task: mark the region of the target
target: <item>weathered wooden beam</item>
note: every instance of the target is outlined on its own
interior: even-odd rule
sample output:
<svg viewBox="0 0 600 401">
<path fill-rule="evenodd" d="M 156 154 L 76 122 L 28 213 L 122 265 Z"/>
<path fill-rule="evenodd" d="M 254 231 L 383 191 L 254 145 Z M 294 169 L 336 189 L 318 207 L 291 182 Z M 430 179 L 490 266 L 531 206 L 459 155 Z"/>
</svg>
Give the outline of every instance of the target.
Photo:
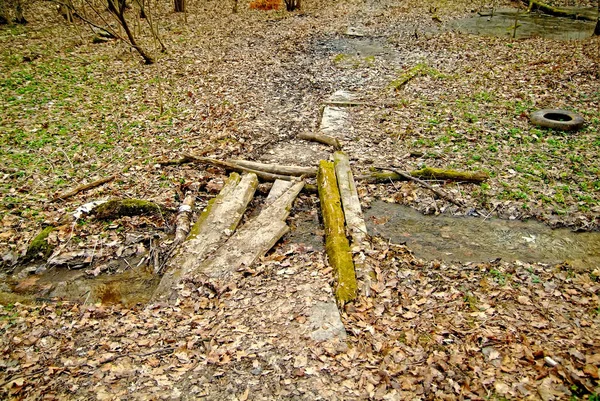
<svg viewBox="0 0 600 401">
<path fill-rule="evenodd" d="M 371 293 L 371 285 L 376 278 L 376 274 L 372 267 L 367 261 L 364 251 L 370 249 L 370 243 L 366 241 L 367 235 L 367 227 L 364 219 L 356 186 L 351 169 L 348 157 L 345 153 L 339 151 L 334 153 L 334 162 L 337 181 L 347 228 L 351 238 L 351 247 L 356 274 L 360 284 L 361 292 L 368 297 Z"/>
<path fill-rule="evenodd" d="M 175 257 L 168 262 L 166 272 L 154 293 L 153 301 L 171 301 L 177 298 L 177 287 L 182 278 L 191 273 L 209 254 L 213 252 L 233 233 L 240 221 L 248 204 L 253 197 L 258 183 L 256 175 L 250 173 L 241 178 L 238 173 L 232 173 L 218 196 L 212 200 L 193 226 L 188 237 Z"/>
<path fill-rule="evenodd" d="M 244 267 L 248 268 L 255 263 L 258 258 L 266 253 L 289 229 L 285 222 L 290 212 L 292 204 L 302 189 L 304 182 L 300 181 L 295 183 L 285 191 L 273 202 L 262 210 L 260 214 L 238 229 L 213 256 L 202 263 L 195 269 L 195 273 L 200 275 L 214 287 L 219 288 L 228 281 L 233 274 Z"/>
</svg>

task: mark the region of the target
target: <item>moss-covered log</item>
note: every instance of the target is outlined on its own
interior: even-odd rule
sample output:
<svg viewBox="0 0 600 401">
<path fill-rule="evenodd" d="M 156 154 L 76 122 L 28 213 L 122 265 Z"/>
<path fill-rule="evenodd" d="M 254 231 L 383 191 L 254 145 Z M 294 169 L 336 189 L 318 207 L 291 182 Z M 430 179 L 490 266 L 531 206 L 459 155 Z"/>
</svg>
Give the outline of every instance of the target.
<svg viewBox="0 0 600 401">
<path fill-rule="evenodd" d="M 357 294 L 357 284 L 352 255 L 348 240 L 345 234 L 344 220 L 344 216 L 341 205 L 341 201 L 333 163 L 323 160 L 319 163 L 319 169 L 317 177 L 317 182 L 320 202 L 325 229 L 326 243 L 326 250 L 330 264 L 334 270 L 336 278 L 335 295 L 338 303 L 343 304 L 356 298 Z"/>
<path fill-rule="evenodd" d="M 566 9 L 551 6 L 547 4 L 537 0 L 522 0 L 528 7 L 528 11 L 534 11 L 538 10 L 546 14 L 558 17 L 568 18 L 572 19 L 593 21 L 596 22 L 597 18 L 582 14 Z"/>
<path fill-rule="evenodd" d="M 25 261 L 33 260 L 39 258 L 45 258 L 49 257 L 55 247 L 48 242 L 48 237 L 51 232 L 55 230 L 55 227 L 51 226 L 48 226 L 41 231 L 37 236 L 32 239 L 27 249 L 25 257 Z"/>
<path fill-rule="evenodd" d="M 96 206 L 92 211 L 95 215 L 97 219 L 114 219 L 126 216 L 149 215 L 157 215 L 168 211 L 167 209 L 149 201 L 137 199 L 114 199 Z"/>
<path fill-rule="evenodd" d="M 422 179 L 429 179 L 455 181 L 463 182 L 478 183 L 484 182 L 489 178 L 489 174 L 481 171 L 469 172 L 464 172 L 448 169 L 442 169 L 426 167 L 422 169 L 410 172 L 411 176 Z M 394 172 L 387 172 L 375 171 L 369 174 L 360 176 L 357 178 L 373 182 L 381 182 L 398 181 L 396 180 L 404 181 L 408 180 L 407 178 Z"/>
</svg>

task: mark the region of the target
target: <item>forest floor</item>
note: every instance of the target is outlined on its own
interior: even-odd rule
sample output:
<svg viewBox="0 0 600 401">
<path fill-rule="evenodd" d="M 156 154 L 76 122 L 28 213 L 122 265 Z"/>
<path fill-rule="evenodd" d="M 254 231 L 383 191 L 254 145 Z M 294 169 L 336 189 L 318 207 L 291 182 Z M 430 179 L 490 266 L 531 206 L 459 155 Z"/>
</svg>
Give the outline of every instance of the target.
<svg viewBox="0 0 600 401">
<path fill-rule="evenodd" d="M 463 215 L 485 210 L 483 218 L 536 219 L 552 226 L 598 231 L 600 206 L 600 139 L 599 38 L 564 42 L 541 38 L 517 40 L 461 34 L 449 29 L 449 24 L 481 6 L 471 2 L 303 1 L 303 12 L 252 11 L 242 2 L 236 15 L 219 0 L 193 5 L 187 15 L 160 13 L 162 37 L 169 51 L 147 67 L 120 42 L 93 44 L 85 27 L 66 25 L 45 8 L 31 16 L 29 26 L 0 27 L 0 252 L 2 256 L 0 326 L 0 395 L 15 399 L 398 399 L 598 399 L 600 356 L 600 266 L 576 269 L 567 263 L 554 265 L 498 260 L 482 263 L 452 263 L 416 258 L 407 247 L 372 237 L 373 249 L 365 255 L 378 274 L 371 298 L 361 297 L 340 312 L 347 334 L 345 341 L 313 342 L 302 333 L 307 308 L 316 301 L 294 297 L 302 286 L 320 288 L 324 297 L 330 295 L 331 273 L 322 250 L 285 238 L 227 293 L 207 295 L 188 282 L 177 305 L 113 305 L 48 299 L 35 303 L 11 292 L 10 272 L 22 268 L 22 257 L 31 239 L 46 225 L 61 226 L 47 239 L 61 252 L 97 248 L 90 271 L 141 245 L 126 239 L 138 235 L 166 240 L 173 220 L 140 216 L 104 221 L 81 217 L 74 225 L 60 225 L 66 215 L 87 202 L 111 197 L 148 199 L 175 209 L 192 184 L 200 183 L 197 205 L 200 209 L 217 193 L 227 174 L 219 168 L 195 165 L 162 166 L 157 162 L 186 154 L 257 160 L 282 145 L 298 146 L 297 134 L 317 131 L 323 100 L 339 89 L 353 92 L 364 105 L 352 108 L 351 127 L 343 144 L 357 174 L 375 166 L 398 166 L 408 171 L 424 166 L 487 171 L 491 178 L 484 183 L 442 186 L 467 206 L 454 206 L 415 184 L 358 184 L 365 208 L 376 197 L 407 205 L 425 213 Z M 588 123 L 575 135 L 532 127 L 527 115 L 541 108 L 563 108 L 579 112 Z M 115 180 L 62 202 L 50 199 L 78 185 L 113 175 Z M 289 220 L 301 209 L 317 216 L 318 197 L 302 193 Z M 367 39 L 360 49 L 349 47 L 344 35 L 350 26 L 359 29 Z M 417 65 L 420 73 L 396 91 L 393 83 Z"/>
</svg>

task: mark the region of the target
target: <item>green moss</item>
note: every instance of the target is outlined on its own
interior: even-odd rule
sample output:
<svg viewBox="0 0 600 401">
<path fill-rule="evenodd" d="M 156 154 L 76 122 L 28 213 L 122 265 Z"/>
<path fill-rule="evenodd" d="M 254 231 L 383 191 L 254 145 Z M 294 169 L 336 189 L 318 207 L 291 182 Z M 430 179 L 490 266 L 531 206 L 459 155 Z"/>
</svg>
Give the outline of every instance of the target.
<svg viewBox="0 0 600 401">
<path fill-rule="evenodd" d="M 241 181 L 241 177 L 238 173 L 232 172 L 229 177 L 220 193 L 214 198 L 209 201 L 207 206 L 201 214 L 190 230 L 187 240 L 194 239 L 199 234 L 204 223 L 210 214 L 215 202 L 222 199 L 226 194 L 227 190 L 224 189 L 229 188 L 233 188 Z M 237 227 L 233 227 L 234 230 Z"/>
<path fill-rule="evenodd" d="M 125 216 L 148 215 L 152 215 L 159 214 L 165 211 L 161 206 L 149 201 L 137 199 L 115 199 L 102 204 L 94 208 L 94 212 L 97 219 L 114 219 Z"/>
<path fill-rule="evenodd" d="M 48 235 L 56 228 L 52 226 L 48 226 L 41 231 L 31 242 L 28 247 L 25 258 L 27 260 L 32 260 L 41 257 L 45 258 L 49 257 L 55 247 L 47 242 Z"/>
<path fill-rule="evenodd" d="M 329 262 L 335 272 L 336 278 L 335 294 L 337 301 L 341 304 L 346 303 L 356 298 L 357 294 L 357 284 L 355 271 L 351 252 L 348 239 L 345 234 L 344 217 L 334 169 L 334 164 L 325 160 L 321 160 L 317 177 L 319 196 L 325 229 L 326 241 L 326 252 L 328 256 Z"/>
</svg>

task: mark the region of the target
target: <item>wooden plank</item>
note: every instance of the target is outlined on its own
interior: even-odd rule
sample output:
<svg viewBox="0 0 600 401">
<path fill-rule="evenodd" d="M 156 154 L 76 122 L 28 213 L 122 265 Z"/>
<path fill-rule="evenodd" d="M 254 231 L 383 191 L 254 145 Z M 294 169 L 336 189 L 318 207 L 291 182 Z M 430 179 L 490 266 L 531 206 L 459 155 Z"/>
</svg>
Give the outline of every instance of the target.
<svg viewBox="0 0 600 401">
<path fill-rule="evenodd" d="M 195 271 L 202 275 L 203 279 L 210 281 L 215 287 L 219 287 L 221 282 L 225 281 L 234 273 L 245 267 L 250 267 L 257 259 L 268 251 L 289 229 L 285 222 L 290 212 L 292 204 L 305 184 L 301 181 L 295 183 L 272 203 L 261 211 L 259 215 L 237 230 L 215 254 L 209 260 L 205 260 Z"/>
<path fill-rule="evenodd" d="M 167 270 L 153 296 L 153 301 L 173 301 L 177 295 L 177 287 L 181 280 L 191 272 L 207 257 L 213 252 L 233 233 L 240 221 L 248 204 L 253 197 L 258 183 L 256 175 L 251 173 L 241 177 L 236 173 L 232 173 L 219 195 L 211 201 L 194 225 L 188 237 L 177 254 L 167 265 Z"/>
<path fill-rule="evenodd" d="M 336 176 L 345 218 L 346 224 L 349 230 L 353 245 L 360 248 L 367 235 L 367 230 L 362 211 L 355 183 L 349 162 L 348 156 L 344 152 L 338 151 L 334 153 L 334 160 Z"/>
<path fill-rule="evenodd" d="M 336 174 L 346 225 L 350 234 L 351 240 L 351 247 L 356 274 L 360 284 L 361 292 L 366 296 L 370 296 L 371 292 L 371 286 L 376 278 L 376 273 L 365 257 L 364 251 L 370 249 L 370 244 L 366 240 L 368 234 L 362 211 L 358 194 L 348 158 L 345 153 L 339 151 L 334 153 L 334 162 Z"/>
</svg>

